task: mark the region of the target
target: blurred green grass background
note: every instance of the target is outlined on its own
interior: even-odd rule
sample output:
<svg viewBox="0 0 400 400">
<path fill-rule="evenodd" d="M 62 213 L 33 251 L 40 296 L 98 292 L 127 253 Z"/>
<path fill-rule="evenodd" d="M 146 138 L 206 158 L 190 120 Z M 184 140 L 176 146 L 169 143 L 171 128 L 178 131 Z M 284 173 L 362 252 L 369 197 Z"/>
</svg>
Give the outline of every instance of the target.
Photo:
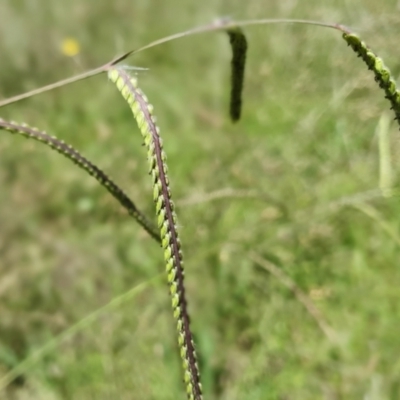
<svg viewBox="0 0 400 400">
<path fill-rule="evenodd" d="M 172 191 L 176 203 L 185 258 L 187 292 L 200 361 L 205 399 L 327 399 L 400 399 L 400 342 L 399 199 L 395 192 L 399 182 L 400 135 L 384 98 L 370 73 L 335 31 L 306 26 L 276 25 L 247 28 L 249 47 L 242 120 L 233 126 L 228 119 L 229 69 L 230 54 L 227 37 L 221 33 L 193 36 L 145 51 L 128 60 L 131 65 L 151 68 L 138 77 L 155 109 L 168 156 Z M 150 281 L 164 270 L 161 250 L 94 180 L 59 155 L 39 144 L 2 132 L 0 138 L 0 378 L 32 354 L 97 309 L 143 282 L 148 286 L 136 296 L 106 312 L 38 359 L 0 395 L 5 399 L 185 399 L 165 277 Z M 397 79 L 400 71 L 398 44 L 400 3 L 396 1 L 315 1 L 160 1 L 0 0 L 0 98 L 5 98 L 100 65 L 126 50 L 139 47 L 155 39 L 229 15 L 234 18 L 303 18 L 343 23 L 354 28 L 385 61 Z M 2 108 L 0 116 L 34 125 L 71 143 L 115 179 L 150 216 L 154 208 L 141 139 L 130 112 L 110 82 L 103 75 Z M 316 320 L 281 279 L 254 261 L 255 253 L 284 272 L 321 312 Z M 74 38 L 82 48 L 76 58 L 67 57 L 60 48 L 66 38 Z M 336 335 L 334 341 L 320 329 L 321 317 Z"/>
</svg>

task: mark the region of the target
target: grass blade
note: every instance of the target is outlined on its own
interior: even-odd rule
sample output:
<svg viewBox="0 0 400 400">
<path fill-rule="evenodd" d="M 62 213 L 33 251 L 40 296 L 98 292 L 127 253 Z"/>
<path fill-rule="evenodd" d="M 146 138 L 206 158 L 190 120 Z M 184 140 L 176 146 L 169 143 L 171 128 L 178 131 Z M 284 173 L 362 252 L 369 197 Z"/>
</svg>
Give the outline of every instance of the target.
<svg viewBox="0 0 400 400">
<path fill-rule="evenodd" d="M 118 185 L 113 182 L 104 172 L 91 162 L 84 157 L 75 149 L 61 140 L 42 131 L 24 124 L 19 124 L 14 122 L 10 122 L 0 119 L 0 129 L 7 131 L 13 134 L 19 134 L 27 138 L 33 139 L 47 145 L 69 159 L 96 179 L 129 213 L 150 235 L 156 241 L 161 242 L 160 237 L 156 229 L 143 213 L 137 208 L 133 202 Z"/>
<path fill-rule="evenodd" d="M 110 68 L 108 75 L 110 80 L 114 82 L 131 109 L 137 122 L 146 146 L 148 163 L 153 185 L 153 198 L 156 205 L 156 212 L 161 235 L 165 263 L 173 309 L 173 314 L 177 322 L 178 342 L 182 362 L 187 395 L 189 400 L 202 400 L 202 391 L 197 360 L 187 307 L 184 283 L 184 273 L 181 246 L 177 228 L 177 219 L 172 201 L 167 172 L 166 155 L 163 149 L 162 140 L 152 112 L 153 108 L 148 102 L 146 97 L 137 86 L 137 79 L 129 75 L 123 68 Z"/>
</svg>

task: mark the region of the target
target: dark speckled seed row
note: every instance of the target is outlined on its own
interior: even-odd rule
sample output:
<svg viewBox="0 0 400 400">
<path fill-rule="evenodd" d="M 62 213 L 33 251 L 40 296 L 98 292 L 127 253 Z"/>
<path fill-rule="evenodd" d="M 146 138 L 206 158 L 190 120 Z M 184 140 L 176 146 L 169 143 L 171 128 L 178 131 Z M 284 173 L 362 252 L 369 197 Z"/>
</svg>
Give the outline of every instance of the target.
<svg viewBox="0 0 400 400">
<path fill-rule="evenodd" d="M 172 304 L 174 318 L 177 322 L 178 341 L 182 362 L 187 395 L 189 400 L 202 400 L 202 391 L 196 353 L 192 336 L 185 294 L 183 265 L 181 247 L 177 227 L 177 220 L 171 195 L 167 173 L 166 155 L 163 149 L 162 141 L 153 114 L 153 108 L 149 103 L 146 97 L 137 86 L 137 79 L 129 75 L 124 69 L 115 67 L 110 69 L 108 75 L 110 80 L 115 83 L 118 89 L 129 105 L 133 113 L 143 137 L 146 148 L 150 174 L 152 178 L 153 188 L 153 198 L 155 203 L 158 225 L 160 231 Z"/>
<path fill-rule="evenodd" d="M 245 36 L 243 32 L 240 28 L 236 28 L 227 30 L 232 51 L 231 68 L 231 82 L 230 105 L 230 118 L 235 122 L 240 119 L 242 107 L 242 97 L 244 78 L 246 57 L 248 44 Z"/>
<path fill-rule="evenodd" d="M 382 59 L 375 55 L 363 41 L 362 42 L 356 34 L 347 32 L 343 34 L 343 38 L 358 56 L 364 61 L 368 68 L 374 72 L 375 78 L 379 85 L 385 92 L 385 97 L 391 102 L 391 109 L 394 109 L 395 117 L 400 126 L 400 93 L 392 76 L 389 70 L 384 64 Z"/>
<path fill-rule="evenodd" d="M 0 129 L 7 131 L 13 134 L 19 134 L 25 137 L 44 143 L 69 159 L 92 176 L 104 187 L 108 190 L 111 194 L 146 231 L 156 240 L 160 243 L 160 237 L 152 223 L 141 213 L 130 198 L 126 195 L 122 189 L 118 186 L 101 170 L 72 147 L 61 140 L 42 131 L 24 124 L 19 124 L 14 122 L 10 122 L 0 119 Z"/>
</svg>

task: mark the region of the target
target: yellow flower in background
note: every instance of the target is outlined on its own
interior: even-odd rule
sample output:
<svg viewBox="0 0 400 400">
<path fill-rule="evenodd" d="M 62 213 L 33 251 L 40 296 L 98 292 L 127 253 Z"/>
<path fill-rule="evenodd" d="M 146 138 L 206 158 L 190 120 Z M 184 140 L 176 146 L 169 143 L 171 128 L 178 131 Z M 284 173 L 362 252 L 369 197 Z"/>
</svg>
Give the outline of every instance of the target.
<svg viewBox="0 0 400 400">
<path fill-rule="evenodd" d="M 80 47 L 79 43 L 76 39 L 69 37 L 70 38 L 66 38 L 62 41 L 61 50 L 64 55 L 69 57 L 73 57 L 80 53 Z"/>
</svg>

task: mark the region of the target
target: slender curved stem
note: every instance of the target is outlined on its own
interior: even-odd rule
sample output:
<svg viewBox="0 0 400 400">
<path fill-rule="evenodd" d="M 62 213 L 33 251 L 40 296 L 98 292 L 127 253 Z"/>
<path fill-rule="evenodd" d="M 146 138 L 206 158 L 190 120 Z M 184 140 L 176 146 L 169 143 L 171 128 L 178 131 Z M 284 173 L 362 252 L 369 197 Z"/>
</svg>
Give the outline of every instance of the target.
<svg viewBox="0 0 400 400">
<path fill-rule="evenodd" d="M 0 108 L 30 97 L 82 80 L 92 77 L 107 71 L 111 67 L 116 65 L 132 55 L 137 53 L 165 43 L 185 37 L 203 33 L 228 30 L 248 26 L 288 23 L 291 24 L 298 24 L 311 25 L 334 29 L 346 33 L 350 33 L 350 30 L 342 25 L 309 20 L 293 19 L 271 19 L 245 20 L 233 22 L 226 19 L 216 19 L 213 23 L 171 35 L 154 41 L 137 49 L 131 50 L 101 66 L 90 70 L 76 76 L 61 80 L 34 90 L 5 99 L 0 102 Z"/>
<path fill-rule="evenodd" d="M 217 19 L 211 24 L 199 27 L 165 37 L 152 42 L 144 46 L 126 53 L 125 58 L 137 53 L 162 44 L 185 37 L 204 33 L 208 33 L 240 28 L 247 26 L 265 25 L 272 24 L 293 24 L 310 25 L 333 29 L 345 32 L 350 33 L 350 29 L 343 25 L 334 23 L 326 23 L 318 21 L 298 19 L 260 19 L 250 20 L 232 21 L 225 19 Z"/>
</svg>

